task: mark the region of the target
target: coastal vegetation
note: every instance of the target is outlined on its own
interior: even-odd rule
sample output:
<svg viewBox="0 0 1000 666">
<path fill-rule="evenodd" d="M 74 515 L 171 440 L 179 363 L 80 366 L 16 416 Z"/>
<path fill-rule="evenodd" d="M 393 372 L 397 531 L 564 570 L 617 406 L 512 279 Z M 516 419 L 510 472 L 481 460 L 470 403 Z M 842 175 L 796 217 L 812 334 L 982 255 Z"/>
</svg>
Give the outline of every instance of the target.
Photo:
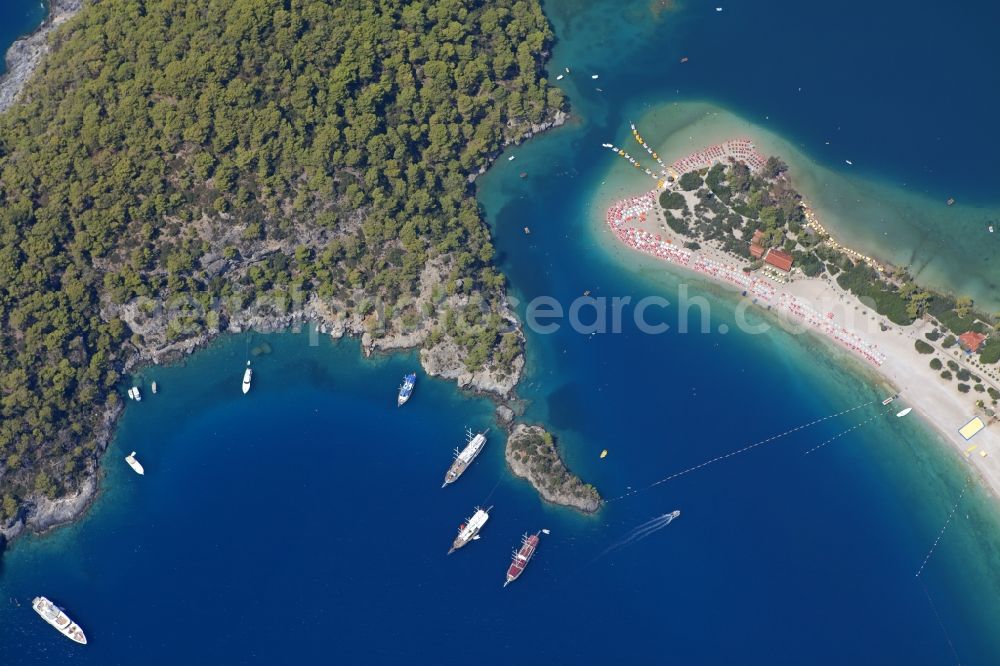
<svg viewBox="0 0 1000 666">
<path fill-rule="evenodd" d="M 552 34 L 537 0 L 507 0 L 471 5 L 453 0 L 270 3 L 263 0 L 208 0 L 202 3 L 111 0 L 89 4 L 51 36 L 53 47 L 16 103 L 0 119 L 0 527 L 34 497 L 65 497 L 96 469 L 96 460 L 122 402 L 117 388 L 131 365 L 188 341 L 205 339 L 256 306 L 264 319 L 289 312 L 289 304 L 321 298 L 338 317 L 363 320 L 370 340 L 418 328 L 411 345 L 451 345 L 465 369 L 508 372 L 523 342 L 504 305 L 504 279 L 491 264 L 494 252 L 469 182 L 503 146 L 550 124 L 565 101 L 540 75 Z"/>
<path fill-rule="evenodd" d="M 802 198 L 785 176 L 788 167 L 776 157 L 770 157 L 758 174 L 741 163 L 719 164 L 696 173 L 703 174 L 705 187 L 697 192 L 699 200 L 693 215 L 682 215 L 679 221 L 669 225 L 677 232 L 690 236 L 692 227 L 704 239 L 718 239 L 724 250 L 750 260 L 750 240 L 759 231 L 759 244 L 764 248 L 782 249 L 792 254 L 795 265 L 809 278 L 827 273 L 835 277 L 839 286 L 857 296 L 861 302 L 898 325 L 905 326 L 926 315 L 948 333 L 944 346 L 954 345 L 958 335 L 970 331 L 985 333 L 996 327 L 1000 319 L 975 311 L 971 297 L 956 297 L 920 288 L 904 269 L 876 265 L 831 243 L 829 237 L 810 224 Z M 680 208 L 677 191 L 661 194 L 660 202 L 670 221 L 674 216 L 670 213 Z M 995 342 L 990 348 L 989 362 L 1000 361 L 1000 342 Z M 690 186 L 701 180 L 701 174 L 686 183 Z M 681 182 L 682 189 L 691 189 Z"/>
<path fill-rule="evenodd" d="M 720 249 L 747 262 L 744 271 L 753 272 L 765 266 L 760 257 L 770 249 L 788 252 L 798 270 L 807 277 L 826 276 L 865 305 L 901 328 L 923 319 L 935 326 L 913 344 L 918 353 L 929 354 L 958 347 L 962 334 L 973 333 L 988 336 L 978 350 L 956 349 L 952 352 L 997 380 L 1000 360 L 1000 313 L 991 316 L 976 310 L 973 299 L 921 288 L 904 268 L 882 265 L 834 242 L 810 217 L 810 212 L 786 175 L 787 167 L 779 158 L 770 157 L 756 173 L 736 160 L 683 174 L 678 181 L 679 189 L 668 189 L 658 196 L 667 226 L 680 237 L 684 247 L 693 248 L 710 241 Z M 960 392 L 971 390 L 967 381 L 981 382 L 979 377 L 949 358 L 946 370 L 940 359 L 933 358 L 930 365 L 944 380 L 958 379 Z M 994 407 L 1000 394 L 990 397 Z"/>
<path fill-rule="evenodd" d="M 594 486 L 584 483 L 568 471 L 559 454 L 556 442 L 551 434 L 541 427 L 517 424 L 509 436 L 505 452 L 506 459 L 511 469 L 516 475 L 526 479 L 539 491 L 543 498 L 554 503 L 575 507 L 587 512 L 595 512 L 602 502 L 600 495 Z"/>
<path fill-rule="evenodd" d="M 995 336 L 989 338 L 981 349 L 980 354 L 980 361 L 984 364 L 995 364 L 1000 362 L 1000 336 L 993 335 Z"/>
</svg>

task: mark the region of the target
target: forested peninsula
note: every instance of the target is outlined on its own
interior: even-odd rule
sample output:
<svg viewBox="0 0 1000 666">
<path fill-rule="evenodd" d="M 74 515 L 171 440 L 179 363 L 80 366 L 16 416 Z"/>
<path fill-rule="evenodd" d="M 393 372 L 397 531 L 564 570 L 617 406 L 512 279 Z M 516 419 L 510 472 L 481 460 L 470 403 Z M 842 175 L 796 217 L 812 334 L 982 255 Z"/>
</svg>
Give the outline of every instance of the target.
<svg viewBox="0 0 1000 666">
<path fill-rule="evenodd" d="M 523 364 L 523 335 L 505 300 L 504 277 L 491 266 L 494 252 L 471 183 L 503 146 L 562 121 L 564 98 L 543 77 L 544 60 L 553 37 L 538 0 L 497 0 L 490 2 L 371 0 L 332 2 L 301 0 L 106 0 L 90 3 L 49 35 L 51 48 L 14 104 L 0 118 L 0 528 L 8 534 L 72 517 L 93 490 L 98 460 L 122 407 L 123 375 L 138 364 L 168 360 L 227 330 L 280 327 L 315 320 L 334 333 L 361 335 L 366 351 L 417 346 L 428 371 L 501 396 L 511 393 Z"/>
</svg>

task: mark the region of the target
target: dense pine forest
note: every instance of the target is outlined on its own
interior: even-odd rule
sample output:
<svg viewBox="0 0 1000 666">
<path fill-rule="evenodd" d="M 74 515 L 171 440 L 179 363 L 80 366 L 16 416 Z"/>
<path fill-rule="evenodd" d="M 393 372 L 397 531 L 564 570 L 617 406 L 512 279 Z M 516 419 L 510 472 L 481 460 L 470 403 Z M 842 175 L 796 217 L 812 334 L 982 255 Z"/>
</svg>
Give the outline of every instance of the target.
<svg viewBox="0 0 1000 666">
<path fill-rule="evenodd" d="M 106 422 L 120 408 L 123 371 L 147 349 L 217 329 L 253 300 L 296 293 L 334 302 L 349 315 L 365 317 L 372 337 L 388 334 L 388 322 L 441 321 L 415 342 L 425 347 L 451 342 L 469 370 L 507 365 L 520 353 L 521 337 L 503 318 L 504 279 L 491 265 L 493 250 L 469 181 L 503 145 L 551 118 L 565 104 L 559 91 L 547 86 L 541 72 L 552 35 L 537 0 L 493 0 L 489 2 L 373 0 L 97 0 L 52 34 L 53 48 L 15 105 L 0 117 L 0 522 L 10 521 L 35 496 L 59 497 L 73 492 L 82 477 L 94 473 Z M 188 303 L 180 327 L 137 329 L 136 304 L 175 301 Z M 428 267 L 434 266 L 434 300 L 417 298 Z"/>
</svg>

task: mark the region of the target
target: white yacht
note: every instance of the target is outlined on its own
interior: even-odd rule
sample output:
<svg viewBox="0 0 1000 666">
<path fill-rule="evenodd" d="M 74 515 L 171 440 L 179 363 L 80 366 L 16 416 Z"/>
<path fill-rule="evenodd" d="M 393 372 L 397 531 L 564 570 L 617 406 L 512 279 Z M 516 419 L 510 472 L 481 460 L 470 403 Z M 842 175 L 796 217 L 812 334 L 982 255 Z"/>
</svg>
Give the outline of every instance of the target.
<svg viewBox="0 0 1000 666">
<path fill-rule="evenodd" d="M 130 467 L 139 475 L 144 475 L 144 469 L 140 462 L 137 460 L 135 451 L 132 451 L 129 455 L 125 457 L 125 460 Z"/>
<path fill-rule="evenodd" d="M 250 362 L 248 359 L 246 369 L 244 373 L 242 384 L 242 390 L 243 394 L 247 394 L 249 392 L 251 385 L 252 374 L 252 370 L 250 366 Z"/>
<path fill-rule="evenodd" d="M 157 390 L 158 390 L 156 381 L 153 381 L 151 385 L 151 390 L 153 394 L 157 394 Z"/>
<path fill-rule="evenodd" d="M 71 620 L 65 612 L 50 601 L 45 596 L 33 598 L 32 609 L 47 622 L 65 636 L 80 644 L 87 644 L 86 636 L 80 626 Z"/>
</svg>

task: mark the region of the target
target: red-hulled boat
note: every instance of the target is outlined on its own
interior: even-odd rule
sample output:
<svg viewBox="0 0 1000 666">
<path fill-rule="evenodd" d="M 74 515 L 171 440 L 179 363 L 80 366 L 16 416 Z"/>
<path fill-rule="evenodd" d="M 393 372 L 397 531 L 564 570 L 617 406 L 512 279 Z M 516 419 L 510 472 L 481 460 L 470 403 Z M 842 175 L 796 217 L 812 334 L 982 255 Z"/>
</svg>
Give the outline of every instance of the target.
<svg viewBox="0 0 1000 666">
<path fill-rule="evenodd" d="M 540 532 L 536 532 L 535 534 L 530 536 L 526 534 L 522 537 L 522 541 L 520 549 L 514 552 L 512 561 L 508 569 L 506 581 L 504 587 L 519 577 L 532 557 L 538 545 Z"/>
</svg>

